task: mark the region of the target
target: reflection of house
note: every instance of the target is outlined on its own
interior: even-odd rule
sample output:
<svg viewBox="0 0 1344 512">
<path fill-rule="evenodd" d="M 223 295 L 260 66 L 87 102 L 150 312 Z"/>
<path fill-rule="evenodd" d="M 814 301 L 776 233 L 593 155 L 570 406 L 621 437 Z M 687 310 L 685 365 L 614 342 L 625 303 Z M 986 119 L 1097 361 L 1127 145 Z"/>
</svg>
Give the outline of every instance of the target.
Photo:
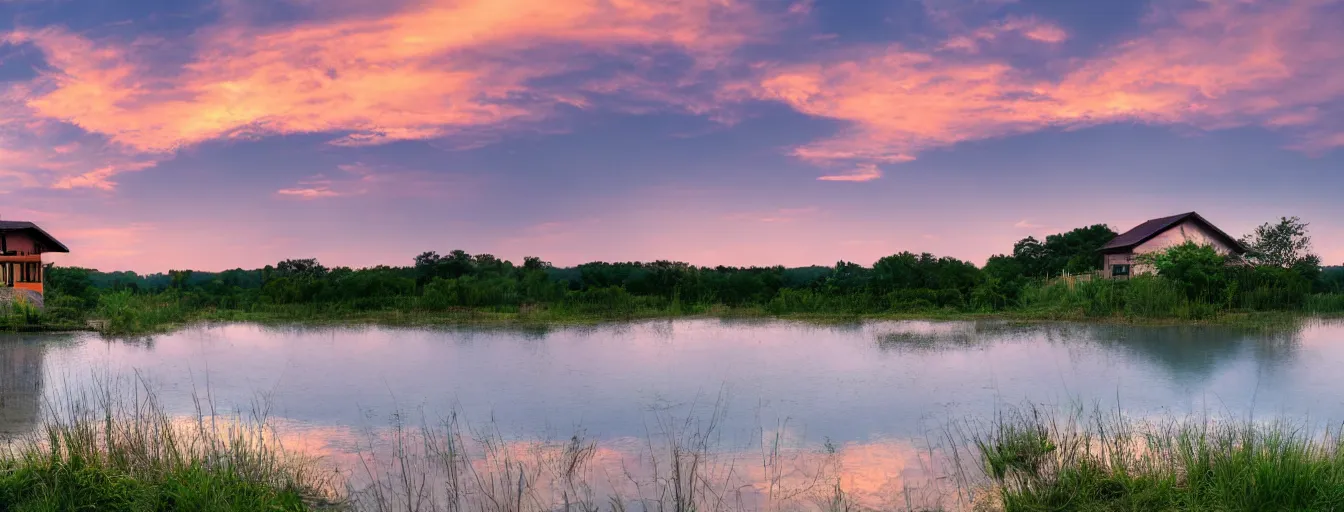
<svg viewBox="0 0 1344 512">
<path fill-rule="evenodd" d="M 40 411 L 40 401 L 43 390 L 43 361 L 46 348 L 46 340 L 25 340 L 6 337 L 0 340 L 0 437 L 26 434 L 36 427 Z"/>
<path fill-rule="evenodd" d="M 43 293 L 43 270 L 41 254 L 49 252 L 69 252 L 65 246 L 31 222 L 17 221 L 0 221 L 0 286 L 29 290 L 39 293 Z"/>
<path fill-rule="evenodd" d="M 1241 244 L 1195 212 L 1150 220 L 1116 237 L 1100 249 L 1104 256 L 1104 277 L 1119 278 L 1153 272 L 1148 266 L 1136 264 L 1135 258 L 1139 255 L 1158 251 L 1188 242 L 1204 245 L 1209 245 L 1222 254 L 1242 254 L 1246 251 Z"/>
</svg>

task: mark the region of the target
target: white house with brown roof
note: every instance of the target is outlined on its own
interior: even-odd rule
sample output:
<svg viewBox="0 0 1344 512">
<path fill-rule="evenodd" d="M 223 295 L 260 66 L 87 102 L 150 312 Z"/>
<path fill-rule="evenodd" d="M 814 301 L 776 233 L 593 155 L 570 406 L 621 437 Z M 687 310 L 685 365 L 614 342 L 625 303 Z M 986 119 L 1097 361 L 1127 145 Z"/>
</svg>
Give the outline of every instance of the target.
<svg viewBox="0 0 1344 512">
<path fill-rule="evenodd" d="M 1162 250 L 1188 242 L 1211 246 L 1220 253 L 1225 255 L 1245 253 L 1245 249 L 1240 243 L 1195 212 L 1149 220 L 1119 235 L 1100 249 L 1104 259 L 1103 276 L 1110 278 L 1123 278 L 1155 272 L 1150 266 L 1137 263 L 1137 256 Z"/>
</svg>

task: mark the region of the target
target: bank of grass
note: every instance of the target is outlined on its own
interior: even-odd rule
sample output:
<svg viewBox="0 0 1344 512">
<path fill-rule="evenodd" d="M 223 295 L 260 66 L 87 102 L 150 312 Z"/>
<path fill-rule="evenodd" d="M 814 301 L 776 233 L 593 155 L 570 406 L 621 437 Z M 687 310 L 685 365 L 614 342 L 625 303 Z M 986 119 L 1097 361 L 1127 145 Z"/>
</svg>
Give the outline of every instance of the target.
<svg viewBox="0 0 1344 512">
<path fill-rule="evenodd" d="M 208 511 L 299 511 L 329 508 L 332 488 L 325 473 L 310 461 L 287 457 L 270 438 L 264 418 L 218 418 L 201 413 L 194 422 L 175 421 L 142 386 L 124 397 L 107 388 L 90 396 L 70 397 L 62 403 L 50 405 L 44 423 L 34 434 L 6 444 L 0 455 L 0 511 L 158 511 L 181 510 Z"/>
<path fill-rule="evenodd" d="M 1036 410 L 1002 416 L 974 440 L 986 474 L 991 480 L 1005 512 L 1071 510 L 1080 511 L 1161 510 L 1184 511 L 1336 510 L 1344 509 L 1344 443 L 1335 429 L 1317 435 L 1299 425 L 1240 422 L 1220 423 L 1211 421 L 1169 422 L 1155 425 L 1130 421 L 1116 415 L 1098 415 L 1082 423 L 1075 417 L 1060 422 Z"/>
<path fill-rule="evenodd" d="M 354 325 L 538 327 L 685 317 L 730 318 L 774 318 L 824 323 L 879 319 L 1066 321 L 1145 324 L 1210 324 L 1254 327 L 1300 321 L 1303 316 L 1344 316 L 1344 295 L 1328 294 L 1297 296 L 1267 289 L 1238 294 L 1237 300 L 1190 300 L 1170 282 L 1154 277 L 1123 282 L 1104 280 L 1077 283 L 1045 282 L 1028 285 L 1011 307 L 996 309 L 946 305 L 939 307 L 922 296 L 877 298 L 864 295 L 830 295 L 818 292 L 785 290 L 766 303 L 733 306 L 711 303 L 684 303 L 680 300 L 612 292 L 564 299 L 552 303 L 483 307 L 450 307 L 431 303 L 418 296 L 370 297 L 362 300 L 278 304 L 246 303 L 227 308 L 202 304 L 191 296 L 171 291 L 156 293 L 109 292 L 98 296 L 95 306 L 75 309 L 56 299 L 43 310 L 20 305 L 0 311 L 0 330 L 19 331 L 64 330 L 94 330 L 110 335 L 136 335 L 163 332 L 197 322 L 299 323 L 321 325 Z"/>
</svg>

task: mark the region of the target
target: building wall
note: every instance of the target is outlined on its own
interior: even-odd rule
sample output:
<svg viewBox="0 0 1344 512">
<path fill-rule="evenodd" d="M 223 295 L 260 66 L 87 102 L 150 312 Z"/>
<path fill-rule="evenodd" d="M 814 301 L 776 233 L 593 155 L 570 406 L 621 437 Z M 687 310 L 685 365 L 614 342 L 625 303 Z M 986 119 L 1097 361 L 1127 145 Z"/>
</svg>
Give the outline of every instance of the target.
<svg viewBox="0 0 1344 512">
<path fill-rule="evenodd" d="M 44 293 L 43 281 L 45 280 L 45 270 L 42 265 L 41 255 L 33 254 L 20 256 L 0 256 L 0 286 L 7 286 L 11 284 L 15 288 L 34 291 L 40 294 Z M 29 263 L 36 264 L 36 272 L 29 272 L 26 280 L 21 280 L 25 276 L 21 268 Z"/>
<path fill-rule="evenodd" d="M 1133 252 L 1120 254 L 1109 254 L 1105 255 L 1103 272 L 1105 277 L 1112 277 L 1114 265 L 1131 264 L 1130 276 L 1150 274 L 1156 271 L 1149 265 L 1135 264 L 1138 255 L 1161 251 L 1191 241 L 1197 244 L 1212 246 L 1219 254 L 1227 255 L 1232 252 L 1232 247 L 1223 242 L 1210 231 L 1192 220 L 1187 220 L 1177 225 L 1172 227 L 1134 248 Z"/>
<path fill-rule="evenodd" d="M 1149 240 L 1134 249 L 1135 254 L 1142 254 L 1159 251 L 1191 241 L 1199 245 L 1211 245 L 1221 254 L 1226 255 L 1231 252 L 1231 247 L 1221 241 L 1198 223 L 1191 220 L 1186 220 Z"/>
<path fill-rule="evenodd" d="M 36 253 L 35 241 L 27 233 L 20 232 L 5 233 L 5 248 L 10 251 L 14 251 L 18 255 L 28 255 Z"/>
</svg>

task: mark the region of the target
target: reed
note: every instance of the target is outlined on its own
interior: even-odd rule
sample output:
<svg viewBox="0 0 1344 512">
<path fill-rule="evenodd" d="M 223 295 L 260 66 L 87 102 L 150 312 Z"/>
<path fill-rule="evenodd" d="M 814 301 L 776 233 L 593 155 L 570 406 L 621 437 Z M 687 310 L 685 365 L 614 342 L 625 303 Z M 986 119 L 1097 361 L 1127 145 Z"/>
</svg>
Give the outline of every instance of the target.
<svg viewBox="0 0 1344 512">
<path fill-rule="evenodd" d="M 1031 408 L 1002 416 L 974 438 L 984 471 L 998 490 L 1004 511 L 1068 510 L 1089 511 L 1134 510 L 1229 511 L 1282 510 L 1337 510 L 1344 506 L 1344 444 L 1335 429 L 1317 434 L 1299 425 L 1280 423 L 1265 424 L 1246 421 L 1217 422 L 1209 420 L 1153 423 L 1134 422 L 1116 414 L 1098 414 L 1091 417 L 1055 416 Z"/>
<path fill-rule="evenodd" d="M 170 510 L 248 511 L 259 510 L 299 511 L 332 506 L 332 489 L 325 473 L 309 460 L 286 456 L 269 434 L 264 417 L 218 417 L 203 410 L 190 422 L 167 414 L 152 392 L 142 383 L 137 383 L 128 393 L 109 385 L 48 404 L 46 418 L 38 432 L 7 444 L 0 454 L 0 510 L 98 510 L 115 511 Z"/>
</svg>

